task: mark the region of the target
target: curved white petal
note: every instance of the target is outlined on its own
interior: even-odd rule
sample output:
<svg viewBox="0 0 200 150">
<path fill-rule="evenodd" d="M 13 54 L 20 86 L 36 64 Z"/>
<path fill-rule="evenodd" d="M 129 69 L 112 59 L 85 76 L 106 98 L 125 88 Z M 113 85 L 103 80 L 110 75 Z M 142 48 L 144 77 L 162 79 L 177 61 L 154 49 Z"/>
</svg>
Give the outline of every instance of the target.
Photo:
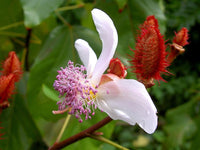
<svg viewBox="0 0 200 150">
<path fill-rule="evenodd" d="M 122 120 L 129 123 L 129 124 L 134 125 L 136 123 L 148 133 L 150 134 L 154 132 L 157 126 L 157 114 L 156 116 L 157 111 L 150 97 L 143 84 L 135 80 L 129 79 L 122 79 L 120 80 L 108 82 L 100 86 L 98 90 L 98 95 L 96 103 L 97 103 L 97 107 L 107 113 L 112 119 L 117 120 Z"/>
<path fill-rule="evenodd" d="M 96 55 L 92 49 L 87 42 L 81 39 L 79 39 L 75 41 L 75 47 L 78 53 L 80 58 L 87 70 L 87 74 L 89 77 L 92 76 L 92 73 L 94 69 L 95 65 L 97 61 L 97 59 Z"/>
<path fill-rule="evenodd" d="M 102 42 L 102 51 L 96 65 L 94 69 L 94 72 L 92 78 L 98 84 L 102 75 L 105 71 L 109 65 L 109 63 L 113 56 L 115 52 L 117 45 L 118 41 L 118 37 L 116 29 L 111 19 L 107 14 L 102 11 L 98 9 L 93 9 L 92 12 L 92 16 L 97 30 L 100 36 L 100 38 Z"/>
</svg>

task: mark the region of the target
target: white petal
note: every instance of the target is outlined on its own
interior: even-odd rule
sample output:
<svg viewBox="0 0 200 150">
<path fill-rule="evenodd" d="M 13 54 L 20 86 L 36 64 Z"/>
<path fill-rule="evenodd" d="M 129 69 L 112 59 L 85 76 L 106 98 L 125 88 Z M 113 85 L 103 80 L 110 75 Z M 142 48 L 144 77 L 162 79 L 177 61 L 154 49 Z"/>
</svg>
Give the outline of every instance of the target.
<svg viewBox="0 0 200 150">
<path fill-rule="evenodd" d="M 116 49 L 118 41 L 118 37 L 116 29 L 111 19 L 107 14 L 102 11 L 98 9 L 93 9 L 92 11 L 92 15 L 94 22 L 94 23 L 99 34 L 102 42 L 102 51 L 95 67 L 92 79 L 96 81 L 96 83 L 99 83 L 101 77 L 107 68 L 111 59 L 112 59 Z"/>
<path fill-rule="evenodd" d="M 112 119 L 117 120 L 122 120 L 129 123 L 129 124 L 134 125 L 136 123 L 148 133 L 150 134 L 154 132 L 157 126 L 157 114 L 156 116 L 157 111 L 150 97 L 143 84 L 135 80 L 128 79 L 122 79 L 120 80 L 108 82 L 100 86 L 98 90 L 98 95 L 97 100 L 96 102 L 98 107 L 109 115 Z"/>
<path fill-rule="evenodd" d="M 97 59 L 96 55 L 92 49 L 87 42 L 81 39 L 79 39 L 75 41 L 75 47 L 78 53 L 80 58 L 87 70 L 87 74 L 88 76 L 92 76 L 92 73 L 94 69 L 95 65 L 97 61 Z"/>
</svg>

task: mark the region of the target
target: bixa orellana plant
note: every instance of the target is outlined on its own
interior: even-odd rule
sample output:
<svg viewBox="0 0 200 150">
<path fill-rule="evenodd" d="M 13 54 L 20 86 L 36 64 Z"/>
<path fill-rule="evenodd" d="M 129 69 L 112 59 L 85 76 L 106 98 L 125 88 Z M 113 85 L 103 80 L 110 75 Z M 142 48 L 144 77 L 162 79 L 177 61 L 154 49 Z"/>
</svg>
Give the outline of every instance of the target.
<svg viewBox="0 0 200 150">
<path fill-rule="evenodd" d="M 19 81 L 22 75 L 22 71 L 21 64 L 15 52 L 14 51 L 10 51 L 9 54 L 8 58 L 2 63 L 2 70 L 0 72 L 0 114 L 2 110 L 10 106 L 10 102 L 8 100 L 15 92 L 14 93 L 15 87 L 15 83 Z"/>
<path fill-rule="evenodd" d="M 60 70 L 53 85 L 55 89 L 59 92 L 60 100 L 57 104 L 58 104 L 59 111 L 53 111 L 53 113 L 61 113 L 66 111 L 70 114 L 76 115 L 74 116 L 79 119 L 79 122 L 83 122 L 83 118 L 87 119 L 92 117 L 95 113 L 95 109 L 98 108 L 102 111 L 108 114 L 112 119 L 117 120 L 122 120 L 132 125 L 138 124 L 145 131 L 150 134 L 154 132 L 157 126 L 157 111 L 144 85 L 141 83 L 133 79 L 125 79 L 113 73 L 103 74 L 107 69 L 112 58 L 115 52 L 118 42 L 118 36 L 117 31 L 111 19 L 107 14 L 102 11 L 98 9 L 93 9 L 92 14 L 93 20 L 102 42 L 102 51 L 98 59 L 96 55 L 92 49 L 87 42 L 82 39 L 77 39 L 75 42 L 75 47 L 83 64 L 83 65 L 74 64 L 72 61 L 68 61 L 68 65 Z"/>
</svg>

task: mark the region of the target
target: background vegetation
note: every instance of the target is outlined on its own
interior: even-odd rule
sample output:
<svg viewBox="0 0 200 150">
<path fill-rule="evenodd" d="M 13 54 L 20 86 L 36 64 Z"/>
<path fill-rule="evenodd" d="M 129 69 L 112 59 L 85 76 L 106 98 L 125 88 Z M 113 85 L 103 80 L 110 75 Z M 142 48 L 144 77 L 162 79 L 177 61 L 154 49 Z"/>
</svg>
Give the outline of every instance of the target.
<svg viewBox="0 0 200 150">
<path fill-rule="evenodd" d="M 58 93 L 54 92 L 52 85 L 55 79 L 58 70 L 61 66 L 65 67 L 69 59 L 78 63 L 81 63 L 74 48 L 74 42 L 78 37 L 87 40 L 98 55 L 101 51 L 101 43 L 91 17 L 91 9 L 98 8 L 106 12 L 112 19 L 118 32 L 119 38 L 119 42 L 116 53 L 116 57 L 120 58 L 128 66 L 128 54 L 132 54 L 128 47 L 134 48 L 136 35 L 139 26 L 145 19 L 149 15 L 155 15 L 159 22 L 161 32 L 169 44 L 175 32 L 186 26 L 190 36 L 189 42 L 191 43 L 186 47 L 186 52 L 175 60 L 168 69 L 173 75 L 163 77 L 168 81 L 156 85 L 149 90 L 150 93 L 158 110 L 159 122 L 159 126 L 154 134 L 149 135 L 136 126 L 131 126 L 119 121 L 114 121 L 100 130 L 104 133 L 104 136 L 128 148 L 133 149 L 149 150 L 172 149 L 176 150 L 183 149 L 200 149 L 200 80 L 199 76 L 200 72 L 199 46 L 200 32 L 200 0 L 184 0 L 180 1 L 168 0 L 70 0 L 0 0 L 0 61 L 2 62 L 7 56 L 10 51 L 16 51 L 24 67 L 23 77 L 17 85 L 16 93 L 10 100 L 11 106 L 3 111 L 0 115 L 0 124 L 3 128 L 0 133 L 5 133 L 0 141 L 0 148 L 3 150 L 41 150 L 45 149 L 54 143 L 66 117 L 66 114 L 60 115 L 53 115 L 51 110 L 57 110 L 56 102 Z M 62 140 L 75 134 L 97 122 L 107 115 L 101 112 L 98 112 L 92 120 L 84 121 L 81 125 L 76 119 L 71 118 L 69 125 L 63 135 Z M 65 149 L 115 150 L 116 148 L 107 144 L 87 138 L 69 146 Z M 30 44 L 27 47 L 27 35 L 31 32 Z M 28 65 L 25 66 L 27 49 L 28 47 Z M 136 78 L 128 69 L 129 73 L 128 78 Z"/>
</svg>

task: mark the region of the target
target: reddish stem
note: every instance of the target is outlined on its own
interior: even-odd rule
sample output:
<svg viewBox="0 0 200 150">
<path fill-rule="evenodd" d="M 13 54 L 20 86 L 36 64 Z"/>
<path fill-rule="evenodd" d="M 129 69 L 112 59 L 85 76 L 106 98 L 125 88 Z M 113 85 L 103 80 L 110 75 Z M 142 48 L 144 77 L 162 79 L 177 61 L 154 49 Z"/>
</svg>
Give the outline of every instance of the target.
<svg viewBox="0 0 200 150">
<path fill-rule="evenodd" d="M 28 62 L 29 50 L 30 41 L 32 32 L 32 29 L 30 28 L 25 29 L 27 30 L 27 33 L 25 41 L 25 48 L 26 52 L 25 59 L 25 70 L 28 71 L 29 71 L 29 66 Z"/>
<path fill-rule="evenodd" d="M 68 145 L 69 145 L 73 143 L 86 137 L 89 137 L 90 133 L 91 134 L 98 129 L 102 127 L 111 121 L 113 120 L 109 117 L 107 117 L 105 118 L 96 124 L 81 132 L 73 136 L 72 136 L 65 140 L 58 143 L 55 143 L 51 148 L 50 146 L 49 150 L 58 150 L 67 146 Z"/>
</svg>

